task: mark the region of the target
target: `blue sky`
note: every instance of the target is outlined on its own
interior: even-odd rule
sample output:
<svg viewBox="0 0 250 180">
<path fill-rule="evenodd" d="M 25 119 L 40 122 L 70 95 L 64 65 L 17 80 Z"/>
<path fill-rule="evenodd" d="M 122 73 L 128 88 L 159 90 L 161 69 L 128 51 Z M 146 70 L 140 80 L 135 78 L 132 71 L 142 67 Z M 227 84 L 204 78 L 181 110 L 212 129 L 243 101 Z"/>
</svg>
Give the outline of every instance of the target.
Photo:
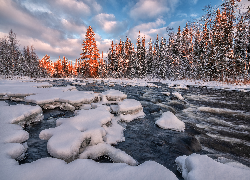
<svg viewBox="0 0 250 180">
<path fill-rule="evenodd" d="M 186 22 L 200 17 L 205 13 L 201 10 L 207 5 L 218 6 L 224 1 L 220 0 L 212 0 L 208 1 L 200 0 L 52 0 L 0 0 L 0 37 L 6 36 L 11 28 L 16 33 L 21 49 L 25 46 L 34 46 L 40 59 L 46 54 L 50 55 L 52 60 L 56 60 L 60 56 L 64 56 L 70 60 L 74 60 L 80 57 L 82 40 L 85 38 L 86 30 L 90 25 L 96 34 L 97 45 L 100 51 L 103 51 L 105 57 L 112 40 L 118 42 L 120 38 L 125 41 L 127 35 L 135 43 L 139 29 L 142 35 L 146 35 L 146 43 L 151 37 L 154 41 L 158 33 L 160 37 L 167 37 L 166 27 L 171 26 L 176 30 L 179 26 L 184 27 Z M 240 4 L 250 5 L 250 1 L 246 0 L 242 0 Z"/>
</svg>

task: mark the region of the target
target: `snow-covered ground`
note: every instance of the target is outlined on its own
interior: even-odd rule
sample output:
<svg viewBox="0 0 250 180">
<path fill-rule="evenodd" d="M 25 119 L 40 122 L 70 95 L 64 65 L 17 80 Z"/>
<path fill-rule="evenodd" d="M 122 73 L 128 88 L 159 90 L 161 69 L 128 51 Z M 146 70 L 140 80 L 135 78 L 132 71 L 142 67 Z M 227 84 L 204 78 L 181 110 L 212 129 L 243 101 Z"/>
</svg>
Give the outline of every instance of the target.
<svg viewBox="0 0 250 180">
<path fill-rule="evenodd" d="M 139 166 L 135 159 L 125 152 L 115 148 L 111 145 L 125 140 L 123 133 L 124 128 L 117 122 L 122 121 L 129 122 L 145 116 L 141 103 L 133 99 L 126 99 L 127 95 L 119 91 L 111 89 L 102 93 L 96 93 L 88 91 L 77 91 L 72 87 L 53 87 L 48 83 L 35 81 L 30 79 L 20 80 L 17 79 L 13 80 L 0 80 L 0 99 L 4 100 L 9 99 L 30 102 L 37 104 L 36 106 L 24 105 L 13 105 L 11 106 L 0 100 L 0 170 L 1 178 L 6 179 L 177 179 L 174 173 L 163 166 L 153 161 L 147 161 Z M 189 156 L 180 156 L 175 160 L 178 165 L 184 179 L 194 180 L 199 179 L 249 179 L 250 175 L 250 170 L 246 167 L 238 164 L 220 163 L 213 160 L 204 155 L 193 154 Z M 43 120 L 42 108 L 52 109 L 56 107 L 68 110 L 75 111 L 75 116 L 70 118 L 61 118 L 56 121 L 56 127 L 41 131 L 40 138 L 48 141 L 47 147 L 49 153 L 55 158 L 43 158 L 31 163 L 19 165 L 15 159 L 22 159 L 28 147 L 25 142 L 29 138 L 29 134 L 21 128 L 35 121 Z M 181 121 L 171 112 L 166 112 L 155 122 L 161 127 L 180 131 L 184 131 L 185 124 Z M 107 79 L 101 80 L 89 79 L 85 81 L 91 82 L 95 81 L 100 82 L 102 81 L 108 85 L 119 84 L 126 86 L 145 86 L 156 87 L 156 85 L 148 83 L 143 79 L 130 80 L 126 79 Z M 185 89 L 189 85 L 197 85 L 197 82 L 187 81 L 161 81 L 166 83 L 177 91 L 171 94 L 175 96 L 181 101 L 183 98 L 177 89 Z M 250 86 L 241 86 L 225 85 L 221 84 L 219 88 L 226 89 L 244 91 L 250 91 Z M 114 163 L 98 163 L 92 160 L 101 156 L 106 155 L 110 157 Z M 216 88 L 216 83 L 202 83 L 198 85 Z M 74 79 L 66 79 L 84 87 L 82 82 L 74 82 Z M 211 109 L 202 107 L 199 111 L 211 111 Z M 164 93 L 169 96 L 171 93 Z M 213 111 L 217 112 L 217 108 Z"/>
</svg>

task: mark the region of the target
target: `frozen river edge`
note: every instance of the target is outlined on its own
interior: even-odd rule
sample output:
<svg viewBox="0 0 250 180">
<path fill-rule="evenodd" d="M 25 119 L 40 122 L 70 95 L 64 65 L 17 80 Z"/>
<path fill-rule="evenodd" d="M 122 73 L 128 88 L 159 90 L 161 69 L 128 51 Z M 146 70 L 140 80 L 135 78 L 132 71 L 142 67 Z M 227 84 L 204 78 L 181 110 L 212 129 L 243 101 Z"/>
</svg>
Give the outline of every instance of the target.
<svg viewBox="0 0 250 180">
<path fill-rule="evenodd" d="M 19 134 L 11 137 L 2 136 L 3 131 L 1 131 L 1 171 L 2 177 L 7 177 L 3 179 L 33 179 L 35 175 L 36 179 L 85 179 L 84 177 L 91 179 L 98 179 L 102 177 L 106 179 L 177 179 L 173 173 L 156 162 L 146 162 L 138 166 L 129 166 L 125 164 L 118 163 L 110 164 L 103 164 L 97 163 L 91 160 L 76 160 L 68 164 L 61 160 L 54 158 L 46 158 L 38 160 L 29 164 L 18 165 L 14 159 L 22 155 L 25 150 L 25 146 L 19 144 L 27 140 L 27 134 L 21 130 L 21 128 L 11 123 L 19 121 L 22 122 L 25 118 L 30 119 L 28 115 L 35 117 L 41 115 L 38 106 L 32 108 L 26 105 L 25 107 L 32 109 L 23 110 L 19 110 L 25 106 L 21 105 L 15 110 L 11 111 L 20 113 L 17 116 L 8 118 L 10 113 L 6 113 L 6 117 L 0 116 L 5 120 L 1 120 L 1 129 L 7 129 Z M 185 172 L 184 178 L 195 179 L 201 179 L 199 177 L 206 179 L 206 173 L 196 167 L 202 167 L 202 164 L 207 164 L 204 162 L 209 162 L 208 164 L 212 166 L 217 162 L 206 159 L 204 156 L 193 156 L 195 155 L 181 161 L 177 160 L 182 170 L 187 169 Z M 5 92 L 1 92 L 2 98 L 7 98 L 7 96 L 12 96 L 12 98 L 20 98 L 25 95 L 30 95 L 28 99 L 26 100 L 40 105 L 48 103 L 48 98 L 46 102 L 41 96 L 32 95 L 35 93 L 39 94 L 45 88 L 38 89 L 34 82 L 28 89 L 20 85 L 18 89 L 15 87 L 18 82 L 12 82 L 13 91 L 5 89 Z M 73 103 L 71 99 L 59 99 L 63 104 L 64 102 L 64 108 L 72 108 L 73 104 L 75 109 L 83 102 L 77 97 Z M 237 172 L 236 175 L 243 174 L 240 179 L 249 178 L 249 171 L 241 168 L 233 169 L 228 168 L 232 172 Z M 228 177 L 226 167 L 225 172 L 220 174 L 218 177 Z M 56 88 L 55 93 L 63 89 L 69 92 L 73 91 L 66 88 Z M 92 93 L 88 93 L 88 98 L 92 95 L 93 100 L 99 97 Z M 26 110 L 29 113 L 22 118 L 20 118 Z M 194 172 L 200 172 L 198 177 L 193 176 Z M 51 94 L 50 93 L 49 98 L 55 98 L 55 95 Z M 31 91 L 32 87 L 36 88 L 37 92 Z M 116 100 L 109 96 L 108 100 Z M 52 104 L 49 108 L 53 108 L 56 104 Z M 6 107 L 6 104 L 2 103 L 1 106 Z M 100 124 L 102 125 L 106 124 L 108 122 L 104 122 Z M 46 83 L 43 83 L 42 86 L 46 87 Z M 0 87 L 4 87 L 4 83 L 2 83 Z M 12 140 L 6 141 L 7 137 Z M 85 173 L 81 172 L 84 168 Z M 8 112 L 8 110 L 4 110 L 3 112 Z M 97 142 L 96 145 L 103 142 Z M 189 173 L 191 177 L 187 177 Z M 39 117 L 34 119 L 39 120 Z M 99 104 L 92 104 L 97 106 Z M 127 109 L 126 110 L 131 111 L 131 109 Z M 39 88 L 41 85 L 39 82 Z M 31 98 L 33 96 L 37 98 Z M 102 96 L 102 102 L 104 99 Z M 199 163 L 197 159 L 201 161 Z"/>
</svg>

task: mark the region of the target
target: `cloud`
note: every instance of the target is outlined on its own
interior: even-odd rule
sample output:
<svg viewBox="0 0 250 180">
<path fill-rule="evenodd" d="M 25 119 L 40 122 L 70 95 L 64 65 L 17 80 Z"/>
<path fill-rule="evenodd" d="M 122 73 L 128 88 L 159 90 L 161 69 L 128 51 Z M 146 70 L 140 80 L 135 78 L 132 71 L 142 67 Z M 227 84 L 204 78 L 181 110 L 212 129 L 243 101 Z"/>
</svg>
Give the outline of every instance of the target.
<svg viewBox="0 0 250 180">
<path fill-rule="evenodd" d="M 102 29 L 105 33 L 116 34 L 121 34 L 124 29 L 126 29 L 127 24 L 128 23 L 124 22 L 117 21 L 114 15 L 115 14 L 111 14 L 101 13 L 93 17 L 93 22 Z"/>
<path fill-rule="evenodd" d="M 173 12 L 178 0 L 139 0 L 132 8 L 129 14 L 131 18 L 136 19 L 143 19 L 154 18 L 161 14 L 161 15 L 166 14 L 170 14 L 168 13 Z"/>
<path fill-rule="evenodd" d="M 197 4 L 198 0 L 191 0 L 193 4 Z"/>
<path fill-rule="evenodd" d="M 70 31 L 70 33 L 75 32 L 79 33 L 80 34 L 86 32 L 87 28 L 85 25 L 81 24 L 77 24 L 76 22 L 65 19 L 62 19 L 61 22 L 64 28 L 68 31 Z"/>
<path fill-rule="evenodd" d="M 153 30 L 154 29 L 158 29 L 163 27 L 166 23 L 163 19 L 159 18 L 154 22 L 143 23 L 132 28 L 126 33 L 128 37 L 129 37 L 134 41 L 136 40 L 139 34 L 139 30 L 141 33 L 141 35 L 145 35 L 146 37 L 146 39 L 152 38 L 152 35 L 151 37 Z M 154 32 L 153 34 L 155 34 Z"/>
</svg>

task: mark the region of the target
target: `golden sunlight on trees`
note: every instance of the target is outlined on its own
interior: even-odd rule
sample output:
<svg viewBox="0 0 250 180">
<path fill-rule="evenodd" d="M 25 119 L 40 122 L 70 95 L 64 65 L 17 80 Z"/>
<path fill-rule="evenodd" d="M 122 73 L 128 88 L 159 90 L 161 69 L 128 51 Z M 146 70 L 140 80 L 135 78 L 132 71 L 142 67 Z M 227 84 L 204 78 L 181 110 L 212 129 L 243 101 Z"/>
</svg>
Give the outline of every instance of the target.
<svg viewBox="0 0 250 180">
<path fill-rule="evenodd" d="M 81 55 L 81 59 L 85 61 L 83 62 L 85 70 L 84 73 L 85 77 L 97 77 L 98 73 L 98 65 L 99 67 L 98 61 L 100 54 L 99 55 L 99 50 L 96 45 L 95 36 L 95 34 L 90 25 L 89 28 L 87 30 L 85 40 L 83 40 L 83 46 L 82 50 L 83 52 L 79 55 Z"/>
</svg>

